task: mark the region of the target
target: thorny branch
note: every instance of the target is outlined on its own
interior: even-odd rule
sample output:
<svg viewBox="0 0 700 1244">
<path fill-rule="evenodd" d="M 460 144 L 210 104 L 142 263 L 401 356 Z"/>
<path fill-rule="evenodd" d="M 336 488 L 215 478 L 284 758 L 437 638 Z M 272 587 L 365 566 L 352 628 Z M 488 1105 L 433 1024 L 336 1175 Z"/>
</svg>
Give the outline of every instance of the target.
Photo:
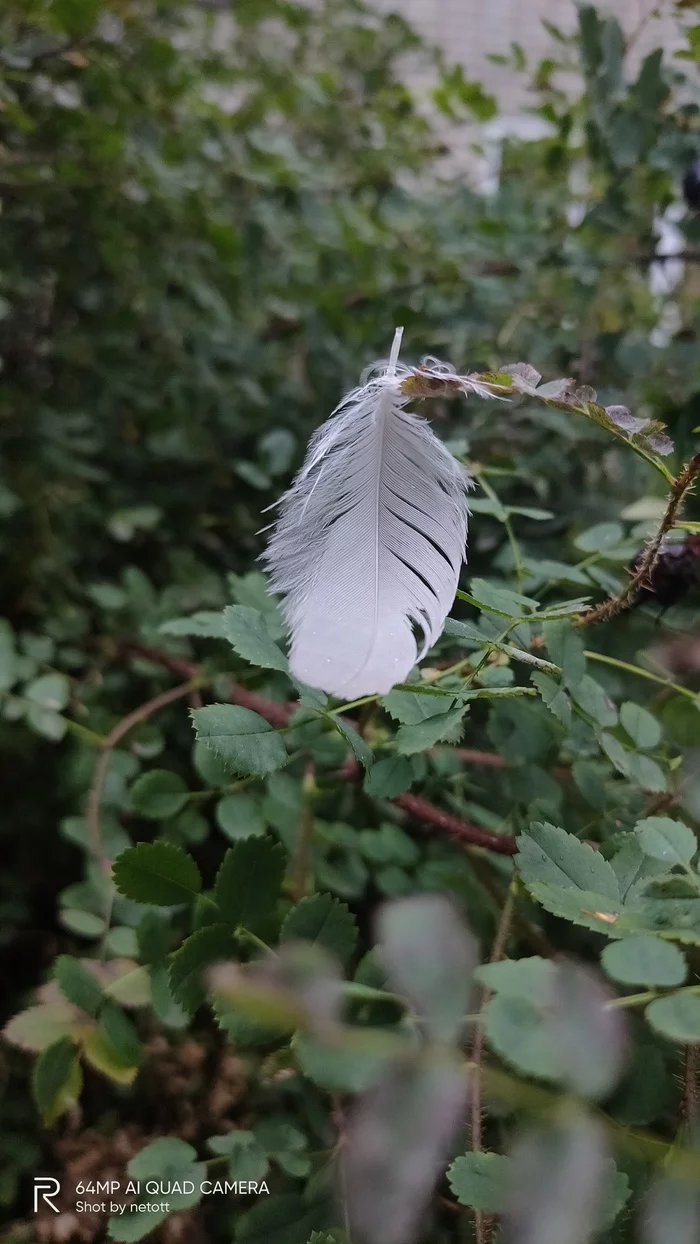
<svg viewBox="0 0 700 1244">
<path fill-rule="evenodd" d="M 596 622 L 605 621 L 622 611 L 634 598 L 638 590 L 648 583 L 665 537 L 673 525 L 688 494 L 692 488 L 700 471 L 700 453 L 694 456 L 677 478 L 673 482 L 668 498 L 666 509 L 659 527 L 646 546 L 642 559 L 638 568 L 620 593 L 607 599 L 579 618 L 576 625 L 581 626 Z"/>
</svg>

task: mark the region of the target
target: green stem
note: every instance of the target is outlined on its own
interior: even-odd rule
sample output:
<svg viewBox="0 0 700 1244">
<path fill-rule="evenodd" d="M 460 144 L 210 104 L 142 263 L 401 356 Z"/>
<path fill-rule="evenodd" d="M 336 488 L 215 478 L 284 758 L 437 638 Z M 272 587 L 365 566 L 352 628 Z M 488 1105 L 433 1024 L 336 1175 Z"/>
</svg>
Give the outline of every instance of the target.
<svg viewBox="0 0 700 1244">
<path fill-rule="evenodd" d="M 481 470 L 474 472 L 474 476 L 488 497 L 496 504 L 500 506 L 503 512 L 503 523 L 514 558 L 514 566 L 518 593 L 522 592 L 523 582 L 526 571 L 522 561 L 519 545 L 515 535 L 511 519 L 506 507 L 488 482 Z"/>
<path fill-rule="evenodd" d="M 641 667 L 604 654 L 586 650 L 584 654 L 588 659 L 609 665 L 626 671 L 670 689 L 688 698 L 694 702 L 698 703 L 698 694 L 671 680 L 655 674 Z"/>
<path fill-rule="evenodd" d="M 80 723 L 69 718 L 64 718 L 68 732 L 72 734 L 90 746 L 98 748 L 103 748 L 105 741 L 105 736 L 99 734 L 86 727 Z"/>
<path fill-rule="evenodd" d="M 605 1005 L 605 1009 L 622 1009 L 639 1005 L 643 1005 L 656 999 L 659 995 L 659 991 L 655 990 L 649 990 L 640 993 L 617 997 L 611 1000 Z"/>
<path fill-rule="evenodd" d="M 375 701 L 379 699 L 377 693 L 359 698 L 355 700 L 338 706 L 331 710 L 331 715 L 336 715 L 343 714 L 353 709 Z"/>
<path fill-rule="evenodd" d="M 369 986 L 360 982 L 352 981 L 345 981 L 343 984 L 343 992 L 348 996 L 367 1001 L 390 1002 L 400 1004 L 404 1009 L 406 1005 L 405 998 L 393 993 Z"/>
</svg>

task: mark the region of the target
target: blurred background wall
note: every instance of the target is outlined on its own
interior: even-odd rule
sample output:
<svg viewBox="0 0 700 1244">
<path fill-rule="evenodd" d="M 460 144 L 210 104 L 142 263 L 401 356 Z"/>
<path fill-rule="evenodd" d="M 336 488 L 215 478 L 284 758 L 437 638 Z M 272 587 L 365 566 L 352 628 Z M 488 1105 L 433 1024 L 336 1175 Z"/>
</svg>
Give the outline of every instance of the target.
<svg viewBox="0 0 700 1244">
<path fill-rule="evenodd" d="M 560 58 L 561 48 L 553 28 L 571 36 L 575 32 L 578 6 L 571 0 L 374 0 L 379 10 L 400 12 L 429 41 L 441 47 L 448 58 L 462 64 L 469 76 L 481 81 L 486 89 L 495 94 L 504 113 L 516 117 L 531 103 L 524 82 L 508 68 L 489 59 L 494 54 L 501 55 L 510 42 L 519 44 L 529 62 L 534 64 L 547 57 Z M 654 5 L 653 0 L 614 0 L 599 6 L 599 11 L 615 17 L 632 43 L 630 49 L 630 66 L 638 65 L 648 53 L 659 46 L 671 53 L 684 46 L 679 30 L 679 9 L 666 0 Z"/>
<path fill-rule="evenodd" d="M 517 62 L 534 70 L 538 64 L 551 59 L 560 63 L 568 51 L 560 36 L 575 37 L 579 5 L 572 0 L 456 0 L 375 0 L 376 7 L 385 13 L 398 12 L 407 19 L 428 42 L 440 48 L 448 62 L 461 64 L 467 77 L 482 84 L 485 92 L 494 96 L 498 105 L 498 117 L 473 126 L 473 140 L 482 150 L 476 151 L 464 142 L 464 131 L 461 127 L 459 139 L 444 118 L 438 123 L 442 137 L 451 150 L 450 172 L 463 171 L 480 189 L 491 191 L 497 183 L 502 139 L 507 136 L 528 140 L 540 137 L 548 131 L 540 118 L 532 115 L 534 101 L 527 74 L 514 71 L 514 63 L 506 64 L 504 54 L 509 47 Z M 637 72 L 645 56 L 658 47 L 670 56 L 684 46 L 683 15 L 670 0 L 655 5 L 651 0 L 616 0 L 599 6 L 600 13 L 615 17 L 629 42 L 627 58 L 629 72 Z M 584 85 L 577 66 L 556 75 L 555 82 L 576 97 Z M 429 90 L 429 75 L 412 66 L 407 73 L 413 91 Z"/>
</svg>

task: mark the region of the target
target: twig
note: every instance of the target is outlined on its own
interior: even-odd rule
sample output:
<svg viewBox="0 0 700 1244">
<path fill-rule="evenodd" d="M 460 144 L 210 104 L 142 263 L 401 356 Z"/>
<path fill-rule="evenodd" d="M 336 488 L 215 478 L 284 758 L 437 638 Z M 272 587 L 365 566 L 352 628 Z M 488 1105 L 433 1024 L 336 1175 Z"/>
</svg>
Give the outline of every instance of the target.
<svg viewBox="0 0 700 1244">
<path fill-rule="evenodd" d="M 647 544 L 639 567 L 621 592 L 602 602 L 589 612 L 582 615 L 574 625 L 585 626 L 595 622 L 605 621 L 622 611 L 634 598 L 638 590 L 648 581 L 657 559 L 664 538 L 672 526 L 687 495 L 700 472 L 700 454 L 696 454 L 673 482 L 668 498 L 666 509 L 659 528 Z"/>
<path fill-rule="evenodd" d="M 409 794 L 398 795 L 391 801 L 414 818 L 444 830 L 449 836 L 464 844 L 481 847 L 499 854 L 512 855 L 516 853 L 517 847 L 515 837 L 508 835 L 500 835 L 449 814 L 421 797 Z"/>
<path fill-rule="evenodd" d="M 145 720 L 161 708 L 191 693 L 197 685 L 197 679 L 191 679 L 186 683 L 170 689 L 149 700 L 120 720 L 103 740 L 101 754 L 96 766 L 87 802 L 86 816 L 90 848 L 93 855 L 107 872 L 111 866 L 110 861 L 105 856 L 102 847 L 100 825 L 100 808 L 103 790 L 113 750 L 122 738 L 133 726 Z"/>
<path fill-rule="evenodd" d="M 201 672 L 200 666 L 189 659 L 164 652 L 146 645 L 128 642 L 119 645 L 119 650 L 122 655 L 147 660 L 171 671 L 191 678 L 198 676 Z"/>
<path fill-rule="evenodd" d="M 255 712 L 266 719 L 270 725 L 277 729 L 284 728 L 297 708 L 296 704 L 272 701 L 233 682 L 229 687 L 229 697 L 230 701 Z"/>
<path fill-rule="evenodd" d="M 508 892 L 500 887 L 493 875 L 490 862 L 476 851 L 467 846 L 472 872 L 491 900 L 496 914 L 501 912 Z M 553 958 L 556 952 L 554 948 L 539 928 L 525 916 L 520 908 L 516 908 L 513 915 L 513 923 L 537 954 L 545 958 Z"/>
<path fill-rule="evenodd" d="M 503 756 L 497 753 L 465 748 L 457 748 L 453 750 L 453 754 L 466 763 L 485 767 L 502 768 L 507 767 L 507 761 Z"/>
<path fill-rule="evenodd" d="M 470 1079 L 471 1086 L 470 1103 L 470 1127 L 472 1152 L 479 1153 L 482 1147 L 482 1085 L 481 1068 L 484 1040 L 483 1024 L 477 1020 L 471 1054 L 471 1061 L 475 1072 Z M 488 963 L 495 963 L 503 958 L 515 906 L 516 892 L 516 882 L 512 881 L 508 890 L 497 928 Z M 490 1233 L 491 1219 L 482 1211 L 474 1210 L 476 1244 L 486 1244 Z M 479 1014 L 484 1009 L 491 992 L 484 986 L 480 999 Z"/>
</svg>

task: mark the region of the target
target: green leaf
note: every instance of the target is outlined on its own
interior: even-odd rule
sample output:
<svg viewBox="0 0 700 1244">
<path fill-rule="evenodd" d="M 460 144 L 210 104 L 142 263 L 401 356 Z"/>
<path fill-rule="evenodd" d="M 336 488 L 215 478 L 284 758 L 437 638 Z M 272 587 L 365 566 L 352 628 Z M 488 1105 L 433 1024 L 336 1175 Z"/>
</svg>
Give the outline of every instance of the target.
<svg viewBox="0 0 700 1244">
<path fill-rule="evenodd" d="M 39 1056 L 34 1066 L 32 1078 L 33 1096 L 40 1114 L 46 1123 L 53 1120 L 68 1107 L 69 1103 L 64 1098 L 74 1080 L 77 1057 L 75 1045 L 70 1038 L 64 1037 L 48 1046 Z"/>
<path fill-rule="evenodd" d="M 656 762 L 647 756 L 636 753 L 630 753 L 627 757 L 628 776 L 631 780 L 636 781 L 645 792 L 652 793 L 663 793 L 669 788 L 665 773 Z"/>
<path fill-rule="evenodd" d="M 511 658 L 544 671 L 558 673 L 558 667 L 531 652 L 527 649 L 505 642 L 487 634 L 471 623 L 448 618 L 445 627 L 445 634 L 456 637 L 473 648 L 486 645 L 490 648 L 502 652 Z"/>
<path fill-rule="evenodd" d="M 153 1010 L 156 1019 L 167 1028 L 175 1030 L 182 1030 L 188 1026 L 189 1020 L 187 1013 L 175 1002 L 170 988 L 168 970 L 163 963 L 151 967 L 150 972 L 151 997 Z"/>
<path fill-rule="evenodd" d="M 27 709 L 26 718 L 27 724 L 41 736 L 53 742 L 59 742 L 65 735 L 67 728 L 66 719 L 54 710 L 36 703 L 30 702 Z"/>
<path fill-rule="evenodd" d="M 170 964 L 169 979 L 172 996 L 179 1005 L 192 1014 L 204 1003 L 206 992 L 201 980 L 202 970 L 220 962 L 237 958 L 238 946 L 234 931 L 228 924 L 217 923 L 208 925 L 192 933 L 172 956 Z"/>
<path fill-rule="evenodd" d="M 30 683 L 24 690 L 24 696 L 38 706 L 58 712 L 65 708 L 70 698 L 70 680 L 63 674 L 48 674 L 40 677 Z"/>
<path fill-rule="evenodd" d="M 230 841 L 235 842 L 246 838 L 262 836 L 266 830 L 260 797 L 243 794 L 233 794 L 222 799 L 217 803 L 215 814 L 218 826 Z"/>
<path fill-rule="evenodd" d="M 536 686 L 545 705 L 554 716 L 568 728 L 571 723 L 572 712 L 569 698 L 561 685 L 545 673 L 536 672 L 531 675 L 531 682 Z"/>
<path fill-rule="evenodd" d="M 516 619 L 526 617 L 539 603 L 534 599 L 512 591 L 503 585 L 495 585 L 480 578 L 474 578 L 471 583 L 471 588 L 478 607 L 483 610 Z"/>
<path fill-rule="evenodd" d="M 257 932 L 268 926 L 278 900 L 286 869 L 287 857 L 283 848 L 269 837 L 240 840 L 227 850 L 215 881 L 214 898 L 224 919 L 232 925 Z"/>
<path fill-rule="evenodd" d="M 134 783 L 131 789 L 132 807 L 136 813 L 153 820 L 166 819 L 175 816 L 187 803 L 189 792 L 186 784 L 180 775 L 163 769 L 155 769 L 141 774 Z"/>
<path fill-rule="evenodd" d="M 171 906 L 191 901 L 201 891 L 201 878 L 194 860 L 180 848 L 166 842 L 161 841 L 152 843 L 141 843 L 122 852 L 114 863 L 113 878 L 118 891 L 126 897 L 135 901 L 162 906 Z"/>
<path fill-rule="evenodd" d="M 331 1092 L 361 1093 L 373 1086 L 386 1074 L 393 1061 L 393 1054 L 380 1048 L 354 1048 L 350 1045 L 328 1044 L 307 1033 L 298 1031 L 292 1039 L 291 1047 L 299 1067 L 304 1076 L 317 1086 Z M 407 1054 L 412 1048 L 407 1040 L 406 1045 Z"/>
<path fill-rule="evenodd" d="M 555 969 L 554 962 L 540 957 L 535 956 L 516 960 L 504 960 L 479 966 L 475 972 L 475 979 L 492 992 L 528 998 L 543 997 L 552 986 Z"/>
<path fill-rule="evenodd" d="M 485 1036 L 492 1049 L 501 1057 L 524 1074 L 547 1080 L 557 1080 L 559 1075 L 557 1053 L 553 1040 L 544 1023 L 542 1009 L 535 999 L 499 992 L 489 1000 L 482 1012 Z"/>
<path fill-rule="evenodd" d="M 427 750 L 440 741 L 457 742 L 462 733 L 462 720 L 467 710 L 463 704 L 445 713 L 431 717 L 421 723 L 413 725 L 401 725 L 396 736 L 395 743 L 397 751 L 404 756 Z"/>
<path fill-rule="evenodd" d="M 346 904 L 331 895 L 322 893 L 303 898 L 291 909 L 283 922 L 279 941 L 304 940 L 320 945 L 342 963 L 347 963 L 355 949 L 358 933 L 355 919 Z"/>
<path fill-rule="evenodd" d="M 661 740 L 662 734 L 661 726 L 655 717 L 646 710 L 631 701 L 622 704 L 620 711 L 620 722 L 628 735 L 636 746 L 643 750 L 648 750 L 657 746 Z"/>
<path fill-rule="evenodd" d="M 543 634 L 552 660 L 561 668 L 563 681 L 571 691 L 580 683 L 586 672 L 586 661 L 583 642 L 577 633 L 567 621 L 554 621 L 543 623 Z"/>
<path fill-rule="evenodd" d="M 133 1062 L 125 1058 L 119 1048 L 115 1046 L 105 1029 L 102 1023 L 82 1035 L 82 1051 L 84 1059 L 92 1068 L 115 1084 L 126 1087 L 134 1083 L 138 1070 L 138 1060 Z"/>
<path fill-rule="evenodd" d="M 381 759 L 375 762 L 368 771 L 365 777 L 364 788 L 365 793 L 371 797 L 376 798 L 390 799 L 409 790 L 413 781 L 413 773 L 410 762 L 403 756 L 395 755 L 390 757 Z"/>
<path fill-rule="evenodd" d="M 383 707 L 401 724 L 416 725 L 431 717 L 443 715 L 454 703 L 454 697 L 444 697 L 422 694 L 418 691 L 414 692 L 393 690 L 381 700 Z"/>
<path fill-rule="evenodd" d="M 76 1016 L 72 1006 L 62 1000 L 29 1007 L 11 1018 L 2 1030 L 2 1035 L 5 1040 L 16 1047 L 32 1053 L 38 1053 L 62 1039 L 75 1033 L 80 1023 L 80 1018 Z"/>
<path fill-rule="evenodd" d="M 238 655 L 257 667 L 288 673 L 288 664 L 287 657 L 271 637 L 263 614 L 257 609 L 242 605 L 226 606 L 223 614 L 224 634 Z"/>
<path fill-rule="evenodd" d="M 136 1209 L 109 1219 L 109 1234 L 112 1239 L 128 1244 L 142 1238 L 163 1222 L 170 1213 L 192 1208 L 201 1200 L 201 1184 L 208 1176 L 206 1164 L 196 1161 L 196 1153 L 193 1147 L 174 1137 L 162 1137 L 151 1143 L 133 1157 L 127 1165 L 127 1174 L 131 1180 L 140 1182 L 143 1187 L 148 1180 L 163 1181 L 166 1185 L 189 1180 L 195 1185 L 192 1193 L 172 1191 L 167 1195 L 168 1212 L 158 1208 L 164 1201 L 163 1194 L 140 1191 L 135 1205 L 144 1205 L 144 1209 Z"/>
<path fill-rule="evenodd" d="M 642 932 L 657 933 L 662 936 L 688 944 L 700 945 L 700 899 L 651 899 L 643 898 L 635 898 L 632 906 L 624 909 L 619 924 L 620 931 L 625 934 Z"/>
<path fill-rule="evenodd" d="M 557 620 L 568 617 L 574 618 L 585 612 L 588 606 L 589 596 L 585 596 L 564 601 L 550 606 L 534 615 L 535 619 L 543 623 L 548 621 Z"/>
<path fill-rule="evenodd" d="M 76 909 L 64 908 L 61 912 L 59 917 L 61 924 L 77 935 L 87 938 L 91 940 L 104 934 L 107 926 L 104 918 L 87 911 Z"/>
<path fill-rule="evenodd" d="M 359 844 L 363 857 L 375 864 L 412 866 L 419 860 L 420 852 L 414 841 L 402 830 L 394 824 L 385 823 L 376 828 L 358 831 Z"/>
<path fill-rule="evenodd" d="M 226 786 L 230 780 L 230 774 L 228 766 L 219 758 L 207 743 L 201 740 L 196 740 L 192 750 L 192 763 L 197 773 L 208 786 L 216 788 Z"/>
<path fill-rule="evenodd" d="M 283 740 L 260 715 L 239 705 L 214 704 L 190 711 L 198 738 L 204 741 L 232 771 L 244 775 L 263 775 L 281 768 L 286 761 L 287 756 Z"/>
<path fill-rule="evenodd" d="M 600 744 L 602 749 L 609 759 L 617 771 L 626 777 L 630 777 L 630 761 L 633 755 L 627 752 L 616 737 L 604 731 L 600 737 Z"/>
<path fill-rule="evenodd" d="M 529 888 L 536 882 L 594 892 L 613 900 L 619 900 L 619 888 L 616 876 L 609 862 L 598 852 L 562 829 L 547 823 L 533 823 L 527 833 L 520 836 L 517 841 L 518 849 L 516 863 L 525 884 Z"/>
<path fill-rule="evenodd" d="M 97 980 L 79 960 L 67 955 L 59 955 L 54 964 L 53 976 L 64 997 L 89 1015 L 95 1016 L 103 1001 L 103 991 Z"/>
<path fill-rule="evenodd" d="M 487 643 L 494 642 L 482 629 L 473 622 L 447 617 L 443 634 L 468 642 L 471 647 L 480 647 Z"/>
<path fill-rule="evenodd" d="M 138 925 L 136 932 L 139 958 L 142 963 L 148 965 L 164 963 L 170 948 L 171 940 L 171 928 L 167 917 L 156 910 L 149 910 L 144 913 Z"/>
<path fill-rule="evenodd" d="M 613 979 L 627 985 L 676 986 L 683 984 L 687 974 L 686 962 L 680 950 L 670 942 L 648 935 L 639 935 L 611 943 L 602 951 L 601 962 L 608 975 Z"/>
<path fill-rule="evenodd" d="M 627 833 L 619 849 L 612 857 L 610 862 L 618 878 L 621 899 L 626 902 L 635 888 L 645 884 L 650 878 L 666 871 L 666 865 L 661 861 L 655 860 L 644 853 L 638 840 L 633 833 Z"/>
<path fill-rule="evenodd" d="M 645 1016 L 652 1028 L 664 1036 L 674 1041 L 691 1044 L 700 1044 L 700 996 L 683 991 L 654 1000 L 645 1010 Z"/>
<path fill-rule="evenodd" d="M 559 582 L 583 586 L 590 588 L 590 580 L 584 571 L 565 562 L 549 558 L 537 558 L 525 557 L 524 565 L 529 575 L 533 577 L 535 581 L 544 583 Z M 550 620 L 554 614 L 560 617 L 580 610 L 585 598 L 580 598 L 574 602 L 565 602 L 561 605 L 555 605 L 537 614 L 540 619 L 544 615 Z"/>
<path fill-rule="evenodd" d="M 372 750 L 350 723 L 341 717 L 334 714 L 324 714 L 325 719 L 330 721 L 350 745 L 355 756 L 367 770 L 372 764 L 374 759 Z"/>
<path fill-rule="evenodd" d="M 680 821 L 675 821 L 667 817 L 651 817 L 638 822 L 634 829 L 640 845 L 645 854 L 665 863 L 669 868 L 675 865 L 687 865 L 696 853 L 698 846 L 697 840 L 692 830 Z"/>
<path fill-rule="evenodd" d="M 487 1213 L 501 1213 L 507 1205 L 511 1163 L 509 1158 L 495 1153 L 483 1152 L 471 1152 L 456 1158 L 447 1171 L 447 1179 L 459 1203 Z"/>
<path fill-rule="evenodd" d="M 532 881 L 526 884 L 531 895 L 548 911 L 557 916 L 581 926 L 613 937 L 620 925 L 620 918 L 623 908 L 621 901 L 612 899 L 606 895 L 573 887 L 543 882 Z"/>
<path fill-rule="evenodd" d="M 454 1042 L 461 1028 L 468 1006 L 472 975 L 478 959 L 475 942 L 462 923 L 451 903 L 443 895 L 419 895 L 395 900 L 380 909 L 377 924 L 378 954 L 390 980 L 399 992 L 406 994 L 417 1014 L 423 1018 L 427 1031 L 434 1040 L 443 1043 Z"/>
<path fill-rule="evenodd" d="M 604 552 L 617 546 L 624 540 L 624 530 L 621 524 L 617 522 L 604 522 L 595 525 L 579 535 L 574 541 L 574 546 L 582 552 L 589 553 Z"/>
<path fill-rule="evenodd" d="M 109 1000 L 103 1008 L 100 1014 L 100 1025 L 104 1034 L 112 1046 L 118 1059 L 128 1066 L 138 1067 L 143 1059 L 143 1047 L 135 1026 L 123 1009 Z"/>
<path fill-rule="evenodd" d="M 222 639 L 226 638 L 223 611 L 200 611 L 186 617 L 172 619 L 162 623 L 157 630 L 162 634 Z"/>
<path fill-rule="evenodd" d="M 559 667 L 527 650 L 508 643 L 493 643 L 493 647 L 503 652 L 511 658 L 527 665 L 536 667 L 540 670 L 547 672 L 556 673 L 560 672 Z"/>
<path fill-rule="evenodd" d="M 265 1152 L 251 1131 L 236 1130 L 223 1135 L 209 1137 L 207 1143 L 211 1152 L 218 1156 L 226 1156 L 230 1159 L 226 1178 L 238 1181 L 262 1181 L 269 1170 L 268 1159 Z"/>
<path fill-rule="evenodd" d="M 228 1000 L 214 997 L 212 1001 L 212 1008 L 219 1027 L 225 1032 L 232 1043 L 239 1049 L 250 1049 L 279 1044 L 280 1038 L 280 1024 L 276 1025 L 252 1018 L 241 1009 L 234 1007 Z"/>
<path fill-rule="evenodd" d="M 121 1215 L 112 1215 L 108 1220 L 108 1238 L 115 1241 L 119 1244 L 133 1244 L 150 1234 L 167 1219 L 167 1213 L 135 1209 L 135 1211 L 128 1211 Z M 139 1204 L 150 1204 L 150 1199 L 147 1195 Z"/>
<path fill-rule="evenodd" d="M 313 1231 L 322 1230 L 332 1223 L 333 1217 L 330 1206 L 310 1204 L 300 1195 L 282 1192 L 271 1198 L 262 1198 L 250 1209 L 237 1218 L 234 1237 L 235 1244 L 305 1244 Z"/>
<path fill-rule="evenodd" d="M 311 1162 L 308 1152 L 308 1142 L 305 1134 L 286 1119 L 274 1116 L 263 1119 L 255 1125 L 254 1135 L 267 1155 L 271 1158 L 288 1174 L 295 1176 L 302 1176 L 309 1173 Z"/>
<path fill-rule="evenodd" d="M 588 674 L 584 674 L 572 689 L 572 696 L 576 703 L 601 727 L 610 727 L 616 725 L 618 718 L 617 709 L 600 684 Z"/>
</svg>

